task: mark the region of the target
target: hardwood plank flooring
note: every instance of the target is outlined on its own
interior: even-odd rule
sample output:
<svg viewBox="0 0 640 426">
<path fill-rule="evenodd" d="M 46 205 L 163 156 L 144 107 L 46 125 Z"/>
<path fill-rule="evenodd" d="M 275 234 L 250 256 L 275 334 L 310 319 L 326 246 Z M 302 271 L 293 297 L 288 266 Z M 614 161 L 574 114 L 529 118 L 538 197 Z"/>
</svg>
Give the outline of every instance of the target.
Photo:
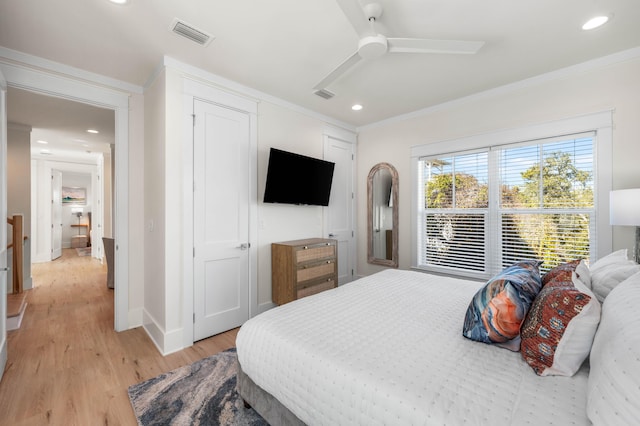
<svg viewBox="0 0 640 426">
<path fill-rule="evenodd" d="M 26 312 L 20 329 L 8 332 L 8 360 L 0 386 L 0 425 L 137 425 L 127 394 L 129 386 L 234 346 L 238 328 L 198 342 L 189 348 L 163 357 L 141 327 L 118 333 L 113 330 L 114 321 L 113 290 L 106 288 L 106 267 L 94 258 L 77 256 L 75 249 L 64 249 L 62 257 L 52 262 L 33 265 L 32 275 L 35 289 L 28 291 Z"/>
</svg>

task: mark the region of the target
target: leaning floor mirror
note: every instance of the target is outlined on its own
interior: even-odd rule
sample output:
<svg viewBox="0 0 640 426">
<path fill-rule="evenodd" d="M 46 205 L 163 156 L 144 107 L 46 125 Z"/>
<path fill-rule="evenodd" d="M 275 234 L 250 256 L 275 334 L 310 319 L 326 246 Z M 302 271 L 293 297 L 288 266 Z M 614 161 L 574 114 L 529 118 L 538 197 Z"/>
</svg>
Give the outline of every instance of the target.
<svg viewBox="0 0 640 426">
<path fill-rule="evenodd" d="M 389 163 L 379 163 L 372 168 L 368 176 L 367 182 L 368 204 L 368 263 L 393 267 L 398 267 L 398 174 L 395 168 Z"/>
</svg>

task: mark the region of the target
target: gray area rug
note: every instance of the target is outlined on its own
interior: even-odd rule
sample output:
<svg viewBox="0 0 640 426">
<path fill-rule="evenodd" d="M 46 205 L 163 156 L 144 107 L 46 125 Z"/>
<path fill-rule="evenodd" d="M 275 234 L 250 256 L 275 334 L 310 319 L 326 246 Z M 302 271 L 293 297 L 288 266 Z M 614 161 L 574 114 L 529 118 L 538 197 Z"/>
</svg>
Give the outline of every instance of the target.
<svg viewBox="0 0 640 426">
<path fill-rule="evenodd" d="M 262 426 L 268 424 L 252 409 L 244 408 L 242 400 L 236 390 L 236 379 L 237 363 L 236 350 L 233 348 L 132 386 L 127 390 L 139 425 L 143 426 L 160 425 L 241 425 Z"/>
</svg>

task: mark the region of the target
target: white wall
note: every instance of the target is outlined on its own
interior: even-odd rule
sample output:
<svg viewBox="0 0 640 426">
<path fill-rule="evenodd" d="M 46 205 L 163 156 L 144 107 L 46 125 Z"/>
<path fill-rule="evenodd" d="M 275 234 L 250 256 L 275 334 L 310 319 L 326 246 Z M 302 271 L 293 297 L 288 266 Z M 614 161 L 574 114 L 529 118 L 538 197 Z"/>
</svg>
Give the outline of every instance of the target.
<svg viewBox="0 0 640 426">
<path fill-rule="evenodd" d="M 269 156 L 269 151 L 271 147 L 317 158 L 323 158 L 323 135 L 324 123 L 317 119 L 289 109 L 267 102 L 261 102 L 258 106 L 258 248 L 258 306 L 271 304 L 271 243 L 275 242 L 323 236 L 323 208 L 318 206 L 304 206 L 262 203 L 264 193 Z"/>
<path fill-rule="evenodd" d="M 30 149 L 31 127 L 8 122 L 7 135 L 7 215 L 23 214 L 23 234 L 29 238 L 22 243 L 24 252 L 23 269 L 23 289 L 32 289 L 31 264 L 31 246 L 32 238 L 31 225 L 32 221 L 31 212 L 31 184 L 30 161 Z M 7 243 L 13 242 L 12 238 L 13 226 L 7 225 Z M 7 274 L 7 290 L 11 290 L 13 284 L 12 274 Z M 12 262 L 13 250 L 8 250 L 8 262 Z"/>
<path fill-rule="evenodd" d="M 116 157 L 110 153 L 105 153 L 103 156 L 103 172 L 102 183 L 104 187 L 103 190 L 103 237 L 113 237 L 113 216 L 112 212 L 113 204 L 113 169 L 114 165 L 113 160 Z M 114 145 L 110 145 L 113 153 Z"/>
<path fill-rule="evenodd" d="M 166 321 L 166 336 L 169 340 L 168 345 L 182 345 L 182 324 L 183 314 L 180 303 L 183 296 L 183 263 L 177 260 L 183 258 L 183 240 L 184 226 L 182 221 L 184 177 L 182 163 L 184 136 L 183 129 L 184 123 L 182 74 L 174 69 L 167 69 L 166 75 L 165 136 L 165 160 L 163 173 L 165 196 L 163 206 L 165 217 L 164 232 L 165 241 L 164 254 L 165 291 Z"/>
<path fill-rule="evenodd" d="M 358 271 L 365 276 L 382 268 L 366 264 L 366 177 L 372 166 L 383 161 L 393 164 L 398 170 L 400 183 L 399 206 L 399 252 L 400 268 L 408 268 L 410 264 L 410 228 L 411 190 L 410 147 L 540 123 L 602 111 L 614 108 L 613 151 L 613 189 L 634 188 L 640 187 L 640 174 L 636 162 L 640 155 L 639 139 L 640 127 L 640 57 L 613 63 L 598 60 L 590 66 L 576 67 L 575 71 L 553 74 L 437 107 L 403 119 L 393 120 L 383 124 L 360 129 L 358 148 L 358 215 L 360 219 L 358 237 Z M 613 249 L 632 247 L 633 228 L 615 227 L 613 238 Z"/>
<path fill-rule="evenodd" d="M 143 193 L 144 201 L 143 206 L 144 216 L 143 229 L 145 230 L 143 255 L 144 259 L 143 309 L 144 307 L 143 325 L 161 350 L 164 345 L 164 334 L 166 330 L 166 313 L 168 309 L 165 301 L 166 287 L 165 267 L 167 260 L 165 254 L 165 246 L 167 242 L 165 234 L 165 151 L 166 128 L 165 119 L 165 85 L 166 75 L 163 71 L 145 91 L 144 98 L 144 157 L 143 161 L 144 179 Z M 177 300 L 174 305 L 175 309 L 180 309 L 180 305 Z M 176 193 L 175 200 L 180 199 Z"/>
</svg>

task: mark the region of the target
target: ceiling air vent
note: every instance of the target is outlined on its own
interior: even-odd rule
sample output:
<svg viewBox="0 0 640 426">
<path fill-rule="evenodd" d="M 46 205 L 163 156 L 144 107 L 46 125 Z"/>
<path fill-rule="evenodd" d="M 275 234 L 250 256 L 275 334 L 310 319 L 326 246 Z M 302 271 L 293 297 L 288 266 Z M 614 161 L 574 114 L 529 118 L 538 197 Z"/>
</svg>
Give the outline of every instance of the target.
<svg viewBox="0 0 640 426">
<path fill-rule="evenodd" d="M 320 97 L 328 100 L 335 96 L 335 94 L 325 89 L 322 89 L 315 91 L 314 94 Z"/>
<path fill-rule="evenodd" d="M 179 35 L 187 38 L 201 45 L 206 47 L 214 38 L 213 36 L 204 32 L 185 22 L 175 18 L 172 22 L 169 28 L 171 31 Z"/>
</svg>

